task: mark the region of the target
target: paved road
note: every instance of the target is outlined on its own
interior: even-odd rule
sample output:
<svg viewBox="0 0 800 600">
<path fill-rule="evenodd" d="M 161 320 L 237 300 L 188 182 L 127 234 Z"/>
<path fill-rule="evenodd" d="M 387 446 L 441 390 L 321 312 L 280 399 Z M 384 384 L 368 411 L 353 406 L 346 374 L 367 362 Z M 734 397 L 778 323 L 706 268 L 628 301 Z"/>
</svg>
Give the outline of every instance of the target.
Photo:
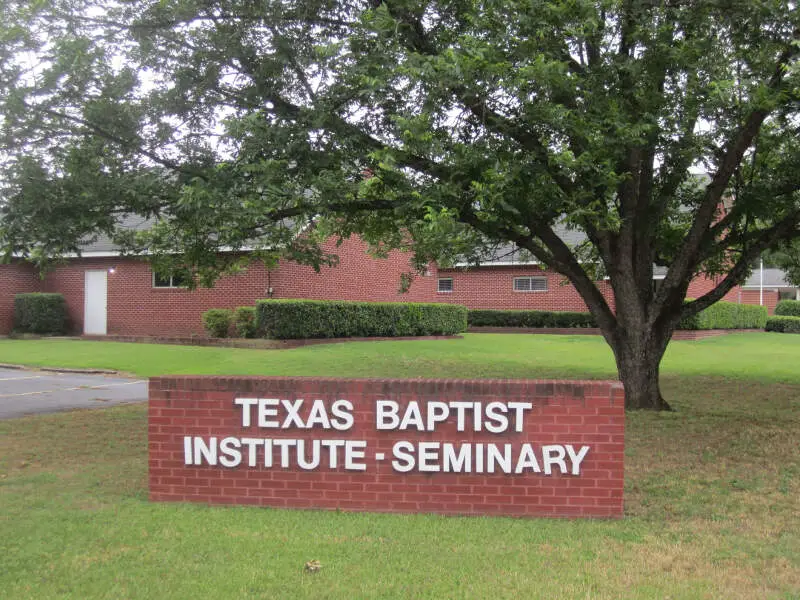
<svg viewBox="0 0 800 600">
<path fill-rule="evenodd" d="M 0 369 L 0 419 L 79 408 L 93 408 L 133 402 L 146 401 L 148 396 L 146 380 L 134 380 L 115 376 Z"/>
</svg>

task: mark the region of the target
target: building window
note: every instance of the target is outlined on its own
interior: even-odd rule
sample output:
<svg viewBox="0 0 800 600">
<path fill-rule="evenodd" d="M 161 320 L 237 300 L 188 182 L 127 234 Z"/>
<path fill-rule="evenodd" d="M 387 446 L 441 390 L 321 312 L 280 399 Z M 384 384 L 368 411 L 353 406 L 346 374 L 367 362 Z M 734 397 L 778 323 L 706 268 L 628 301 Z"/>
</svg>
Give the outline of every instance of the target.
<svg viewBox="0 0 800 600">
<path fill-rule="evenodd" d="M 513 290 L 520 292 L 546 292 L 548 289 L 547 277 L 515 277 L 513 280 Z"/>
<path fill-rule="evenodd" d="M 438 287 L 437 291 L 440 293 L 451 293 L 453 290 L 453 278 L 438 278 Z"/>
<path fill-rule="evenodd" d="M 162 275 L 153 271 L 153 288 L 184 288 L 188 287 L 188 279 L 186 275 L 180 273 L 168 275 Z"/>
</svg>

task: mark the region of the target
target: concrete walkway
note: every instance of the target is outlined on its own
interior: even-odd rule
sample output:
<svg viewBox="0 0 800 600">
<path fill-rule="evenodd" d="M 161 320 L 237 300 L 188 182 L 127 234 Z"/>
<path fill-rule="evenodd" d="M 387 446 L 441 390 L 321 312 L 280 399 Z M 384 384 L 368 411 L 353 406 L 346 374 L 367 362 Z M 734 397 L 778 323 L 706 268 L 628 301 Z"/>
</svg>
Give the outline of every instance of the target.
<svg viewBox="0 0 800 600">
<path fill-rule="evenodd" d="M 148 397 L 147 380 L 136 380 L 115 376 L 68 373 L 57 373 L 41 371 L 4 369 L 0 368 L 0 420 L 31 414 L 46 413 L 79 408 L 94 408 L 136 402 L 146 401 Z"/>
</svg>

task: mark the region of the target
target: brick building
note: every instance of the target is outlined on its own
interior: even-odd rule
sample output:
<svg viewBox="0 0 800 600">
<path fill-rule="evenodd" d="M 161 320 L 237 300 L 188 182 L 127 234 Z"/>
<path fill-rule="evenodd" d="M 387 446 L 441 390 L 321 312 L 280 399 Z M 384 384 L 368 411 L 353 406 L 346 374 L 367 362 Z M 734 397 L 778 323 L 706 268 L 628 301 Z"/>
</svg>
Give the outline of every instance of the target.
<svg viewBox="0 0 800 600">
<path fill-rule="evenodd" d="M 588 311 L 586 304 L 575 289 L 563 275 L 541 268 L 539 264 L 511 246 L 502 246 L 493 250 L 491 254 L 482 258 L 480 266 L 459 265 L 449 269 L 439 269 L 437 273 L 437 301 L 464 304 L 470 308 L 481 309 L 568 311 Z M 759 273 L 754 273 L 743 285 L 734 287 L 723 299 L 730 302 L 767 306 L 771 315 L 781 295 L 794 297 L 799 289 L 787 283 L 778 269 L 765 270 L 765 279 L 759 280 Z M 710 277 L 698 276 L 690 284 L 686 297 L 697 298 L 712 290 L 721 281 L 722 276 Z M 597 285 L 611 307 L 615 308 L 613 291 L 608 281 L 598 281 Z M 582 241 L 581 234 L 563 231 L 559 234 L 570 244 L 576 245 Z M 664 278 L 667 269 L 657 266 L 654 270 L 654 282 Z"/>
<path fill-rule="evenodd" d="M 586 306 L 575 289 L 559 274 L 544 270 L 512 249 L 499 249 L 478 267 L 464 265 L 449 269 L 439 269 L 433 264 L 425 275 L 416 275 L 408 292 L 400 293 L 401 274 L 412 272 L 409 255 L 395 250 L 384 259 L 366 255 L 367 244 L 353 236 L 338 247 L 331 242 L 327 249 L 340 257 L 338 267 L 323 267 L 318 274 L 310 267 L 287 261 L 268 271 L 261 263 L 253 263 L 242 273 L 221 278 L 213 288 L 186 289 L 172 278 L 157 278 L 146 261 L 121 256 L 110 242 L 102 239 L 88 247 L 81 258 L 68 259 L 41 277 L 33 266 L 20 261 L 0 266 L 0 335 L 9 333 L 13 324 L 13 299 L 15 294 L 27 292 L 60 292 L 66 297 L 71 332 L 91 334 L 182 336 L 203 335 L 201 314 L 211 308 L 231 308 L 250 305 L 263 298 L 297 298 L 345 300 L 439 302 L 463 304 L 470 308 L 586 311 Z M 753 288 L 754 275 L 744 286 L 735 288 L 725 297 L 728 301 L 752 304 L 764 303 L 773 311 L 783 287 Z M 699 277 L 689 287 L 689 297 L 698 297 L 713 287 L 715 280 Z M 613 308 L 613 294 L 609 282 L 597 283 Z M 658 269 L 654 278 L 664 277 Z"/>
<path fill-rule="evenodd" d="M 395 250 L 385 260 L 366 255 L 367 245 L 358 238 L 350 238 L 337 248 L 331 243 L 328 249 L 339 256 L 339 266 L 323 267 L 318 274 L 310 267 L 282 260 L 277 267 L 270 270 L 255 261 L 242 273 L 222 277 L 213 288 L 187 289 L 171 278 L 157 277 L 147 261 L 121 256 L 115 250 L 95 245 L 80 258 L 68 259 L 40 277 L 34 266 L 21 262 L 0 266 L 0 335 L 9 333 L 13 324 L 13 300 L 15 294 L 27 292 L 57 292 L 65 295 L 71 329 L 74 333 L 128 335 L 188 336 L 203 334 L 201 314 L 211 308 L 233 308 L 250 305 L 263 298 L 299 298 L 348 300 L 437 302 L 435 269 L 425 276 L 416 276 L 408 293 L 400 293 L 401 274 L 412 272 L 409 255 Z"/>
</svg>

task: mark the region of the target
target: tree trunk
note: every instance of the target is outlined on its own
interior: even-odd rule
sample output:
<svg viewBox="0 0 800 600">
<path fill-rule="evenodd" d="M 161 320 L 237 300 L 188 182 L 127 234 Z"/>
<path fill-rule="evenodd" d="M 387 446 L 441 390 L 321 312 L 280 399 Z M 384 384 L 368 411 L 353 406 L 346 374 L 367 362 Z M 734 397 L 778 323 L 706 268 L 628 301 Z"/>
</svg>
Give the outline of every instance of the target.
<svg viewBox="0 0 800 600">
<path fill-rule="evenodd" d="M 624 386 L 626 410 L 672 410 L 661 394 L 659 382 L 659 366 L 669 340 L 670 335 L 662 336 L 656 335 L 650 331 L 631 332 L 627 335 L 620 336 L 612 346 L 615 355 L 619 377 Z M 666 341 L 662 341 L 661 337 L 666 337 Z"/>
</svg>

